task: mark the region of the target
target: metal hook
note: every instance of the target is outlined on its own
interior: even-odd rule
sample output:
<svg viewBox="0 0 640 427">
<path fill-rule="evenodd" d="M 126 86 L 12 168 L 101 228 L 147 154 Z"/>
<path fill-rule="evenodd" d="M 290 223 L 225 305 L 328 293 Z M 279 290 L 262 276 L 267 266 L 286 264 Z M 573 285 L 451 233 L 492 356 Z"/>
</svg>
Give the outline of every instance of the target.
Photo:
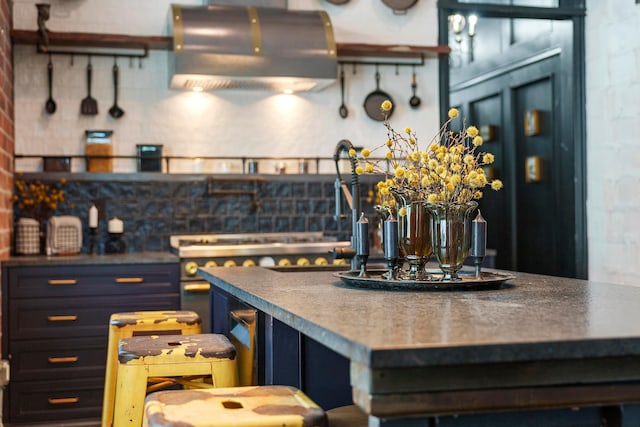
<svg viewBox="0 0 640 427">
<path fill-rule="evenodd" d="M 396 76 L 399 75 L 399 65 L 397 62 L 395 65 L 395 72 Z"/>
<path fill-rule="evenodd" d="M 74 64 L 74 56 L 72 53 L 70 56 L 70 66 L 73 66 Z"/>
</svg>

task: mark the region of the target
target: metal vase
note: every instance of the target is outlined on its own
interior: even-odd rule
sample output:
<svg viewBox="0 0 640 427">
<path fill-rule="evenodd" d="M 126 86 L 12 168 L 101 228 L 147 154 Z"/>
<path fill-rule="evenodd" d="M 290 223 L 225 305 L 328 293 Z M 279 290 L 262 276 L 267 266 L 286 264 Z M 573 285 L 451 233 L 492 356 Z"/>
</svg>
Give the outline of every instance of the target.
<svg viewBox="0 0 640 427">
<path fill-rule="evenodd" d="M 433 252 L 446 281 L 458 279 L 458 273 L 469 253 L 471 233 L 471 214 L 477 207 L 477 202 L 470 201 L 465 203 L 443 203 L 425 204 L 425 208 L 431 213 L 431 228 Z"/>
<path fill-rule="evenodd" d="M 424 280 L 428 278 L 425 271 L 425 265 L 432 253 L 432 243 L 430 227 L 430 214 L 424 202 L 419 198 L 415 192 L 395 190 L 391 192 L 396 200 L 398 212 L 396 216 L 398 223 L 398 237 L 400 258 L 409 263 L 408 280 Z M 407 212 L 403 215 L 399 214 L 401 208 L 405 208 Z"/>
</svg>

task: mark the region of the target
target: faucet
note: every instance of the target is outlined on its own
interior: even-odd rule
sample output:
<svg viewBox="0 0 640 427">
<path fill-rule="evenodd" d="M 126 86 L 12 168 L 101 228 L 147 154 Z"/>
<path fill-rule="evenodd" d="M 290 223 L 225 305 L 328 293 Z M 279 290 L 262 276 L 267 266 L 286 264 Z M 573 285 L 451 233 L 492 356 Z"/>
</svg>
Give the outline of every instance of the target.
<svg viewBox="0 0 640 427">
<path fill-rule="evenodd" d="M 360 186 L 358 176 L 356 173 L 356 159 L 350 156 L 351 172 L 351 192 L 340 174 L 339 162 L 342 151 L 348 152 L 355 147 L 348 139 L 342 139 L 337 144 L 333 156 L 336 168 L 337 177 L 334 184 L 335 192 L 335 219 L 347 217 L 343 213 L 342 200 L 343 193 L 352 214 L 351 224 L 352 222 L 351 236 L 350 240 L 351 244 L 351 248 L 336 248 L 333 255 L 337 258 L 351 259 L 351 270 L 359 270 L 361 261 L 355 256 L 357 245 L 357 225 L 359 212 L 361 207 L 360 200 Z"/>
</svg>

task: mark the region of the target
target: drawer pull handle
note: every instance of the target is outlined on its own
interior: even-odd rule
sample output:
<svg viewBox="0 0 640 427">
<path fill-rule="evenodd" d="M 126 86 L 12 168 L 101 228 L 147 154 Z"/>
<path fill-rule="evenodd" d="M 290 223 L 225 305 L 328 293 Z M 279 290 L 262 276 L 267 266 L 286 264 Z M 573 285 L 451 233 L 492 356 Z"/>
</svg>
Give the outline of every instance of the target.
<svg viewBox="0 0 640 427">
<path fill-rule="evenodd" d="M 142 283 L 144 280 L 144 278 L 138 277 L 126 277 L 122 278 L 117 278 L 115 279 L 116 283 Z"/>
<path fill-rule="evenodd" d="M 49 279 L 48 282 L 49 285 L 76 285 L 78 281 L 75 279 Z"/>
<path fill-rule="evenodd" d="M 48 316 L 47 319 L 52 322 L 65 321 L 76 321 L 78 317 L 77 315 L 61 315 L 57 316 L 53 315 L 55 316 Z"/>
<path fill-rule="evenodd" d="M 185 284 L 183 288 L 185 292 L 196 293 L 205 292 L 209 292 L 210 290 L 210 284 L 208 283 L 205 283 L 201 284 Z"/>
<path fill-rule="evenodd" d="M 72 356 L 68 357 L 48 357 L 48 362 L 51 363 L 73 363 L 78 361 L 78 357 L 76 356 Z"/>
<path fill-rule="evenodd" d="M 78 397 L 70 397 L 68 398 L 48 398 L 48 402 L 53 405 L 64 404 L 76 403 L 80 402 Z"/>
</svg>

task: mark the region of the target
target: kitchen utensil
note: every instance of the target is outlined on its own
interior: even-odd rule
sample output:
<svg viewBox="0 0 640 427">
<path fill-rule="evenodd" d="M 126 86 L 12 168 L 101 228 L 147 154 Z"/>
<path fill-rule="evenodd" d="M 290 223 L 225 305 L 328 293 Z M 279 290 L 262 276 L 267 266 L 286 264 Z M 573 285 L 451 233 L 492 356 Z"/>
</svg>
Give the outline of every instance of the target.
<svg viewBox="0 0 640 427">
<path fill-rule="evenodd" d="M 341 66 L 340 78 L 341 94 L 341 104 L 339 108 L 339 111 L 340 117 L 345 118 L 348 116 L 348 110 L 345 104 L 344 99 L 344 70 Z"/>
<path fill-rule="evenodd" d="M 123 116 L 125 112 L 117 104 L 118 91 L 119 69 L 118 65 L 115 62 L 112 69 L 114 89 L 114 102 L 113 106 L 109 109 L 109 113 L 113 118 L 117 119 Z"/>
<path fill-rule="evenodd" d="M 411 85 L 412 91 L 412 95 L 409 101 L 409 103 L 410 107 L 416 109 L 420 106 L 421 102 L 421 100 L 416 94 L 417 84 L 416 79 L 416 75 L 415 71 L 413 71 L 412 76 L 412 81 Z"/>
<path fill-rule="evenodd" d="M 98 115 L 98 110 L 97 101 L 91 97 L 91 92 L 92 70 L 92 66 L 90 56 L 89 61 L 87 67 L 87 81 L 88 95 L 82 100 L 81 105 L 81 114 L 86 115 Z"/>
<path fill-rule="evenodd" d="M 56 110 L 56 104 L 52 97 L 52 89 L 53 71 L 53 67 L 50 55 L 47 67 L 48 83 L 48 91 L 49 95 L 45 105 L 45 109 L 48 114 L 53 114 Z"/>
<path fill-rule="evenodd" d="M 378 121 L 384 121 L 384 116 L 381 110 L 381 104 L 386 100 L 391 101 L 392 105 L 391 109 L 387 113 L 388 117 L 391 117 L 395 107 L 392 99 L 389 94 L 379 89 L 380 72 L 376 69 L 375 77 L 376 83 L 376 89 L 367 95 L 364 102 L 364 108 L 367 115 L 372 119 Z"/>
<path fill-rule="evenodd" d="M 394 14 L 406 14 L 406 11 L 417 3 L 418 0 L 381 0 L 384 4 L 393 9 Z"/>
<path fill-rule="evenodd" d="M 325 0 L 329 3 L 336 5 L 340 5 L 345 4 L 349 2 L 349 0 Z"/>
</svg>

